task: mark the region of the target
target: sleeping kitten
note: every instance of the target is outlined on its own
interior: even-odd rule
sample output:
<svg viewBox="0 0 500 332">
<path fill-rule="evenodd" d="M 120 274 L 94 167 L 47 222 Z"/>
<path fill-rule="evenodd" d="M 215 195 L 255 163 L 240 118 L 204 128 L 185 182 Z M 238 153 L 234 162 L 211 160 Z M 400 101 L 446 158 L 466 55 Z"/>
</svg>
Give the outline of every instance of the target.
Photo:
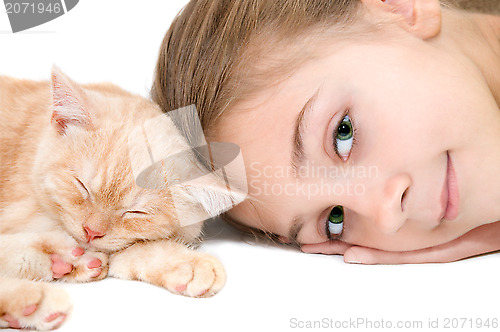
<svg viewBox="0 0 500 332">
<path fill-rule="evenodd" d="M 220 181 L 213 174 L 194 184 L 184 185 L 182 181 L 200 168 L 195 157 L 188 153 L 181 154 L 162 170 L 167 187 L 154 190 L 141 188 L 135 182 L 131 164 L 140 162 L 130 151 L 129 134 L 136 125 L 163 114 L 158 107 L 145 99 L 128 93 L 111 84 L 77 85 L 55 67 L 50 82 L 38 82 L 0 77 L 0 230 L 0 328 L 54 329 L 63 323 L 72 306 L 65 292 L 44 281 L 68 281 L 85 282 L 103 279 L 107 276 L 144 281 L 166 288 L 173 293 L 196 297 L 212 296 L 222 288 L 225 282 L 225 272 L 218 260 L 209 255 L 191 250 L 188 246 L 197 242 L 203 224 L 198 223 L 182 227 L 177 217 L 180 213 L 198 216 L 208 212 L 213 215 L 227 208 L 232 198 L 221 190 Z M 162 121 L 160 133 L 164 149 L 172 153 L 186 150 L 187 145 L 172 122 Z M 173 205 L 173 197 L 184 204 Z"/>
</svg>

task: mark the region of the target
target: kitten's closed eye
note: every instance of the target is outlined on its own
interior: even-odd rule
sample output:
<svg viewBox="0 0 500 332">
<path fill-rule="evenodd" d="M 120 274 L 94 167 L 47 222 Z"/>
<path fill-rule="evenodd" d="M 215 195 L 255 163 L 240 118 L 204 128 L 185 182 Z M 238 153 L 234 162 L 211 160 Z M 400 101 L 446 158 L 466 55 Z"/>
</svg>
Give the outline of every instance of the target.
<svg viewBox="0 0 500 332">
<path fill-rule="evenodd" d="M 90 191 L 88 189 L 85 185 L 80 179 L 76 178 L 75 178 L 77 185 L 82 195 L 83 199 L 87 199 L 91 197 Z"/>
<path fill-rule="evenodd" d="M 136 210 L 130 210 L 132 211 L 127 211 L 124 213 L 123 213 L 122 217 L 139 217 L 148 215 L 148 213 L 144 211 Z"/>
</svg>

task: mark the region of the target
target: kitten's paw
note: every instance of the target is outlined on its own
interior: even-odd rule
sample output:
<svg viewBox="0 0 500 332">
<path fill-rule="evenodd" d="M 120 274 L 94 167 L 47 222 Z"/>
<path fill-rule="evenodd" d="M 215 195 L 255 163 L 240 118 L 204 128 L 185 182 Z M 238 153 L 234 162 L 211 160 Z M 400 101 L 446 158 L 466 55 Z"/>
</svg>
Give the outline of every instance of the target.
<svg viewBox="0 0 500 332">
<path fill-rule="evenodd" d="M 107 276 L 108 268 L 108 255 L 104 253 L 87 250 L 87 251 L 80 247 L 77 241 L 67 234 L 60 232 L 52 232 L 41 236 L 31 247 L 26 250 L 22 260 L 24 262 L 22 270 L 24 271 L 20 276 L 24 278 L 47 281 L 60 280 L 66 281 L 87 282 L 103 279 Z"/>
<path fill-rule="evenodd" d="M 18 281 L 17 285 L 4 294 L 2 292 L 2 304 L 0 312 L 0 327 L 7 328 L 21 329 L 50 330 L 58 328 L 65 320 L 70 313 L 72 306 L 68 295 L 64 290 L 49 284 L 24 281 Z"/>
<path fill-rule="evenodd" d="M 84 282 L 100 280 L 107 276 L 108 268 L 108 255 L 100 252 L 86 251 L 79 247 L 57 253 L 50 254 L 52 265 L 53 278 L 67 281 Z"/>
<path fill-rule="evenodd" d="M 181 243 L 166 240 L 147 243 L 138 243 L 126 249 L 111 256 L 110 275 L 117 278 L 144 281 L 165 288 L 173 293 L 191 297 L 208 297 L 212 296 L 221 290 L 225 283 L 226 277 L 225 271 L 219 260 L 208 254 L 191 250 Z"/>
<path fill-rule="evenodd" d="M 180 263 L 165 273 L 165 279 L 164 286 L 173 293 L 191 297 L 209 297 L 214 295 L 221 290 L 225 283 L 226 277 L 225 271 L 218 259 L 210 255 L 202 253 L 194 253 L 185 261 Z"/>
</svg>

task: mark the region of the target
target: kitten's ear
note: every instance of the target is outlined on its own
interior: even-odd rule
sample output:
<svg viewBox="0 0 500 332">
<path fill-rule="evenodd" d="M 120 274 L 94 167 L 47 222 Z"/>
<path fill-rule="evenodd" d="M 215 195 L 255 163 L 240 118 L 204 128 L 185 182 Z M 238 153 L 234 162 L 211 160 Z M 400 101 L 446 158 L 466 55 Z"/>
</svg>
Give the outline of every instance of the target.
<svg viewBox="0 0 500 332">
<path fill-rule="evenodd" d="M 53 65 L 52 71 L 51 80 L 53 106 L 52 123 L 60 134 L 64 135 L 70 126 L 77 126 L 88 127 L 92 125 L 90 114 L 85 110 L 85 95 L 83 90 L 63 73 L 60 69 Z"/>
</svg>

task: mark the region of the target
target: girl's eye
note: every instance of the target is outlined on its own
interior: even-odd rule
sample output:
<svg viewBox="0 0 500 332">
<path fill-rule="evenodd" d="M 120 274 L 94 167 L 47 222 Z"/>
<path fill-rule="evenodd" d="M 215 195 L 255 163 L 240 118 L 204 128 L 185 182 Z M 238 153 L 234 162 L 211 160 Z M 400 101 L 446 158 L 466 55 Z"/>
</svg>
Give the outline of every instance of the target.
<svg viewBox="0 0 500 332">
<path fill-rule="evenodd" d="M 345 161 L 347 160 L 351 152 L 354 140 L 354 129 L 350 119 L 347 114 L 342 120 L 337 128 L 336 133 L 335 131 L 334 145 L 337 155 Z"/>
<path fill-rule="evenodd" d="M 336 205 L 331 211 L 328 218 L 327 225 L 327 233 L 330 237 L 330 235 L 334 235 L 338 236 L 338 235 L 342 234 L 343 229 L 344 215 L 343 207 L 339 205 Z"/>
</svg>

